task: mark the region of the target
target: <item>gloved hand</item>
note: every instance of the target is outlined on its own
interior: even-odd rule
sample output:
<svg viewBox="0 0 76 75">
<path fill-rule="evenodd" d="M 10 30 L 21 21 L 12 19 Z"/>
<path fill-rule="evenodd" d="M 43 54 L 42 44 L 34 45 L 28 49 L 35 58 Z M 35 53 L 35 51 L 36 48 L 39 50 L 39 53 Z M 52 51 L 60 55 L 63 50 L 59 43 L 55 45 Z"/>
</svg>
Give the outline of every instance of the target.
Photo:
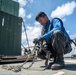
<svg viewBox="0 0 76 75">
<path fill-rule="evenodd" d="M 41 41 L 40 49 L 43 50 L 43 49 L 46 50 L 48 49 L 48 47 L 46 39 L 41 37 L 42 38 L 39 38 L 40 43 Z"/>
<path fill-rule="evenodd" d="M 33 43 L 37 43 L 39 40 L 40 39 L 36 38 L 33 40 Z"/>
<path fill-rule="evenodd" d="M 43 47 L 47 49 L 48 45 L 47 47 L 47 42 L 45 38 L 35 38 L 33 41 L 33 42 L 36 46 L 36 44 L 41 44 L 40 47 L 43 48 Z"/>
<path fill-rule="evenodd" d="M 33 41 L 33 43 L 36 43 L 40 41 L 43 42 L 44 38 L 35 38 Z"/>
<path fill-rule="evenodd" d="M 39 40 L 40 41 L 42 42 L 46 40 L 45 38 L 40 37 Z"/>
</svg>

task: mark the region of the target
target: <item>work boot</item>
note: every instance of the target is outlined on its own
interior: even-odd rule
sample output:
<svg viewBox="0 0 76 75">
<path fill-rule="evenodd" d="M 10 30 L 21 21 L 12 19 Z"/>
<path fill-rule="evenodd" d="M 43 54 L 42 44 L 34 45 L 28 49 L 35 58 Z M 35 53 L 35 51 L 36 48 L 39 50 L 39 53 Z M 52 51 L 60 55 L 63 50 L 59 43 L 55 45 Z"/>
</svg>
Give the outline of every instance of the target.
<svg viewBox="0 0 76 75">
<path fill-rule="evenodd" d="M 57 55 L 56 60 L 52 66 L 51 67 L 52 70 L 58 70 L 64 68 L 65 64 L 64 63 L 64 59 L 62 53 L 61 55 Z"/>
<path fill-rule="evenodd" d="M 45 69 L 51 69 L 52 64 L 55 64 L 53 63 L 54 62 L 50 63 L 49 64 Z"/>
<path fill-rule="evenodd" d="M 55 63 L 56 59 L 55 55 L 54 54 L 53 60 L 47 65 L 45 69 L 51 69 L 51 66 Z"/>
</svg>

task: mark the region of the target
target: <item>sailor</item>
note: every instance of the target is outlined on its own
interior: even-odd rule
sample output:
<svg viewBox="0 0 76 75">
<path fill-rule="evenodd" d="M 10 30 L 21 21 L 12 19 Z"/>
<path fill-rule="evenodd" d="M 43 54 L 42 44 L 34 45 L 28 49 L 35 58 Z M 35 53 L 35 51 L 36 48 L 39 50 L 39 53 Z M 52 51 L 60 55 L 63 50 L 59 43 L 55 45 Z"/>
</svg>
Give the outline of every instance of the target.
<svg viewBox="0 0 76 75">
<path fill-rule="evenodd" d="M 39 12 L 36 16 L 35 20 L 39 22 L 42 26 L 42 30 L 41 34 L 42 34 L 40 38 L 37 39 L 41 40 L 45 39 L 47 43 L 47 44 L 49 47 L 52 53 L 52 55 L 53 53 L 55 57 L 54 62 L 51 66 L 50 66 L 52 70 L 58 70 L 64 68 L 65 64 L 64 62 L 64 58 L 63 55 L 71 51 L 71 45 L 69 39 L 70 41 L 70 38 L 63 25 L 63 23 L 61 19 L 59 18 L 54 18 L 51 20 L 49 20 L 48 16 L 43 12 Z"/>
</svg>

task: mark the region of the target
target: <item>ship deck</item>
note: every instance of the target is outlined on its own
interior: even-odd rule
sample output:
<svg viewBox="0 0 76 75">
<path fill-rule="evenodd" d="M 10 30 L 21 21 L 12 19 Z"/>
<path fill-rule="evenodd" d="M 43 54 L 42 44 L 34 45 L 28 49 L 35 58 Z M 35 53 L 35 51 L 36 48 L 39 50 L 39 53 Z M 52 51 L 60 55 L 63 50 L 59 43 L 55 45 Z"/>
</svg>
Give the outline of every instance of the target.
<svg viewBox="0 0 76 75">
<path fill-rule="evenodd" d="M 50 70 L 52 69 L 42 70 L 45 68 L 41 66 L 44 66 L 44 62 L 46 61 L 39 59 L 33 64 L 31 68 L 27 69 L 22 68 L 21 71 L 20 71 L 16 73 L 10 70 L 3 69 L 1 64 L 0 67 L 0 75 L 76 75 L 76 58 L 64 58 L 65 62 L 65 68 L 60 70 Z M 4 64 L 6 65 L 13 66 L 14 65 L 15 66 L 23 64 L 21 63 L 13 63 L 9 64 Z M 32 62 L 29 62 L 22 67 L 28 67 L 31 63 Z"/>
</svg>

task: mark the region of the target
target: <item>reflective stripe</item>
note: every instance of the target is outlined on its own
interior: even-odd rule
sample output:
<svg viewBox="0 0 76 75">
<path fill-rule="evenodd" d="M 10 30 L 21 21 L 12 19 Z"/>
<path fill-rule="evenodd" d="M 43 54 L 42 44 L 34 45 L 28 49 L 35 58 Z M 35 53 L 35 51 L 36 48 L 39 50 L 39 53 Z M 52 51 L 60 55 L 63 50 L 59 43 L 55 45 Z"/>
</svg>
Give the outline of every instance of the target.
<svg viewBox="0 0 76 75">
<path fill-rule="evenodd" d="M 51 25 L 52 26 L 50 22 L 50 24 L 48 29 L 48 33 L 50 30 Z"/>
</svg>

